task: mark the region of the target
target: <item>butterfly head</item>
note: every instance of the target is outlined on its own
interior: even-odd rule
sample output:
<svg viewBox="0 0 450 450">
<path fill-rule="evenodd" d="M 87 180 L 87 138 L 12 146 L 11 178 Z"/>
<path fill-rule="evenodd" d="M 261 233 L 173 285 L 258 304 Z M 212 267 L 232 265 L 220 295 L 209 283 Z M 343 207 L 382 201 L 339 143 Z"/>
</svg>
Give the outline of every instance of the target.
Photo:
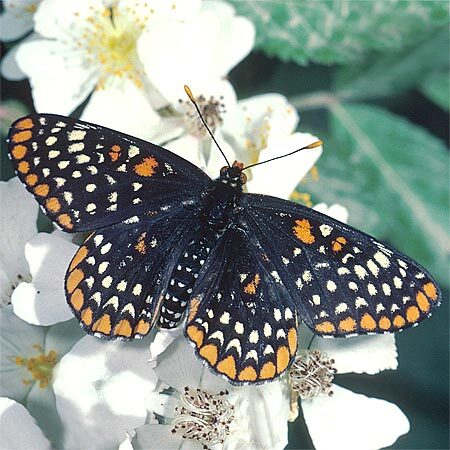
<svg viewBox="0 0 450 450">
<path fill-rule="evenodd" d="M 242 187 L 247 181 L 247 176 L 243 172 L 243 163 L 235 161 L 232 166 L 225 166 L 221 168 L 220 173 L 220 179 L 224 184 L 228 184 L 233 187 Z"/>
</svg>

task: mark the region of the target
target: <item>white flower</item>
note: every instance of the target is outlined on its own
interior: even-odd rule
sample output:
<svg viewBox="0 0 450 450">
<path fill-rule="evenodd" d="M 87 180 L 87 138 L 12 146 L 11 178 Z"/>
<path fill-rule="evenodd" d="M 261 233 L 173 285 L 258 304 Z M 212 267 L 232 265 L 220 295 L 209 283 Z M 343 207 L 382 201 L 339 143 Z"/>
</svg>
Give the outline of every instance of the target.
<svg viewBox="0 0 450 450">
<path fill-rule="evenodd" d="M 255 36 L 255 28 L 250 21 L 242 17 L 236 17 L 234 7 L 224 2 L 210 0 L 202 2 L 200 11 L 182 23 L 175 23 L 167 19 L 162 19 L 146 30 L 138 44 L 138 52 L 148 77 L 156 88 L 169 103 L 176 104 L 179 99 L 187 99 L 183 87 L 188 84 L 195 95 L 203 95 L 207 97 L 215 92 L 225 92 L 230 88 L 230 84 L 225 79 L 229 71 L 243 59 L 253 48 Z"/>
<path fill-rule="evenodd" d="M 60 0 L 44 0 L 35 15 L 35 29 L 43 37 L 38 40 L 22 44 L 17 54 L 18 64 L 30 78 L 35 106 L 39 112 L 50 112 L 68 115 L 96 89 L 91 98 L 83 118 L 150 139 L 159 123 L 159 117 L 150 104 L 151 92 L 136 49 L 142 30 L 166 17 L 177 22 L 190 16 L 198 7 L 198 0 L 175 0 L 171 2 L 118 0 L 111 9 L 111 0 L 88 0 L 81 2 L 74 0 L 66 0 L 62 9 Z"/>
<path fill-rule="evenodd" d="M 38 7 L 41 0 L 6 0 L 3 2 L 3 12 L 0 16 L 0 40 L 5 41 L 13 41 L 22 37 L 33 30 L 33 17 Z"/>
<path fill-rule="evenodd" d="M 48 440 L 37 425 L 32 417 L 23 405 L 5 397 L 0 397 L 0 433 L 2 437 L 2 448 L 10 450 L 21 450 L 25 449 L 42 450 L 50 450 L 51 446 Z"/>
<path fill-rule="evenodd" d="M 222 443 L 224 449 L 250 448 L 257 449 L 282 449 L 287 443 L 287 420 L 289 409 L 289 400 L 286 384 L 276 381 L 266 385 L 237 387 L 230 384 L 220 377 L 209 372 L 196 357 L 183 336 L 172 343 L 160 358 L 155 371 L 164 385 L 174 389 L 172 394 L 151 395 L 147 397 L 147 408 L 165 419 L 163 423 L 145 425 L 137 429 L 133 444 L 134 448 L 159 449 L 173 449 L 184 448 L 201 449 L 203 444 L 214 448 Z"/>
<path fill-rule="evenodd" d="M 60 236 L 60 232 L 50 234 L 46 233 L 40 233 L 28 242 L 25 246 L 25 256 L 30 267 L 31 277 L 31 282 L 21 282 L 12 293 L 11 300 L 15 314 L 29 323 L 37 325 L 51 325 L 74 318 L 73 314 L 66 302 L 64 288 L 64 279 L 67 268 L 78 247 L 71 242 Z"/>
<path fill-rule="evenodd" d="M 54 394 L 52 384 L 55 366 L 61 358 L 83 334 L 78 324 L 75 320 L 56 325 L 48 328 L 30 325 L 16 317 L 11 310 L 11 306 L 0 310 L 0 336 L 1 352 L 0 385 L 2 395 L 24 404 L 37 421 L 39 426 L 57 447 L 61 442 L 61 425 L 56 411 Z"/>
<path fill-rule="evenodd" d="M 319 203 L 312 208 L 317 211 L 327 215 L 333 218 L 342 222 L 347 223 L 348 217 L 348 210 L 341 205 L 335 204 L 328 206 L 324 203 Z"/>
<path fill-rule="evenodd" d="M 294 132 L 298 123 L 298 116 L 294 108 L 289 104 L 284 96 L 276 94 L 266 94 L 240 101 L 223 116 L 223 126 L 216 128 L 215 137 L 231 164 L 235 159 L 247 165 L 270 159 L 290 152 L 317 141 L 316 137 L 308 133 Z M 274 161 L 246 171 L 248 179 L 247 190 L 251 192 L 266 194 L 288 199 L 295 188 L 321 155 L 322 147 L 305 150 L 281 160 Z M 224 159 L 210 139 L 203 139 L 191 133 L 165 144 L 167 148 L 200 167 L 213 177 L 217 177 L 221 168 L 225 165 Z M 193 116 L 197 121 L 197 127 L 203 127 L 194 109 Z"/>
<path fill-rule="evenodd" d="M 36 222 L 38 211 L 38 205 L 30 194 L 25 189 L 17 177 L 15 177 L 6 182 L 0 182 L 1 215 L 0 224 L 0 306 L 10 303 L 11 294 L 16 285 L 21 281 L 29 278 L 30 274 L 24 251 L 26 242 L 37 234 Z"/>
<path fill-rule="evenodd" d="M 127 431 L 144 424 L 147 414 L 144 404 L 144 397 L 156 387 L 157 379 L 147 360 L 146 343 L 142 341 L 126 342 L 114 341 L 104 341 L 92 336 L 85 336 L 64 357 L 58 365 L 54 383 L 57 409 L 64 429 L 64 448 L 77 449 L 94 449 L 117 448 L 124 441 Z"/>
<path fill-rule="evenodd" d="M 354 393 L 331 382 L 335 373 L 339 374 L 348 372 L 374 374 L 384 370 L 397 369 L 397 354 L 394 335 L 362 336 L 339 340 L 327 340 L 314 336 L 309 350 L 300 352 L 290 370 L 289 374 L 294 393 L 302 397 L 301 404 L 303 415 L 315 448 L 319 450 L 332 448 L 366 450 L 382 448 L 392 445 L 399 437 L 409 431 L 409 421 L 397 406 L 389 402 Z"/>
</svg>

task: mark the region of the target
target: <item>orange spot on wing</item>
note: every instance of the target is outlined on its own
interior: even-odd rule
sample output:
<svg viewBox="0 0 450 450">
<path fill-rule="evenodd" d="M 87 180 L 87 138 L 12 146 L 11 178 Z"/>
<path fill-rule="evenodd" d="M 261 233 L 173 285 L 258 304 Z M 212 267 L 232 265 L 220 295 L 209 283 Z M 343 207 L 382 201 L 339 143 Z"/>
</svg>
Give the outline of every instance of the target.
<svg viewBox="0 0 450 450">
<path fill-rule="evenodd" d="M 403 317 L 401 315 L 397 315 L 393 320 L 393 323 L 396 328 L 401 328 L 405 325 L 405 321 Z"/>
<path fill-rule="evenodd" d="M 46 207 L 49 211 L 55 213 L 57 212 L 61 209 L 61 205 L 59 201 L 56 197 L 53 197 L 46 200 Z"/>
<path fill-rule="evenodd" d="M 391 322 L 389 318 L 385 316 L 382 316 L 379 321 L 379 325 L 380 329 L 385 330 L 389 330 L 391 326 Z"/>
<path fill-rule="evenodd" d="M 290 357 L 289 351 L 287 347 L 285 346 L 280 346 L 277 351 L 277 363 L 276 361 L 277 369 L 277 373 L 280 373 L 285 370 L 289 363 Z"/>
<path fill-rule="evenodd" d="M 429 297 L 432 301 L 436 300 L 438 296 L 436 287 L 433 283 L 429 282 L 423 286 L 423 288 L 428 298 Z"/>
<path fill-rule="evenodd" d="M 274 378 L 274 377 L 276 373 L 276 369 L 275 364 L 269 361 L 264 364 L 261 369 L 259 377 L 261 379 L 269 379 Z"/>
<path fill-rule="evenodd" d="M 69 271 L 71 271 L 81 262 L 85 259 L 88 254 L 88 250 L 86 246 L 81 246 L 76 253 L 73 258 L 71 262 L 69 267 Z"/>
<path fill-rule="evenodd" d="M 350 332 L 355 330 L 356 328 L 356 322 L 353 318 L 349 317 L 347 317 L 347 318 L 340 321 L 339 325 L 339 329 L 344 332 Z"/>
<path fill-rule="evenodd" d="M 315 326 L 315 330 L 320 333 L 327 334 L 336 332 L 335 331 L 335 325 L 328 321 L 323 321 L 325 322 L 320 323 Z"/>
<path fill-rule="evenodd" d="M 107 314 L 103 314 L 100 319 L 98 319 L 92 327 L 92 331 L 96 331 L 102 333 L 106 335 L 109 335 L 111 331 L 111 320 L 109 315 Z"/>
<path fill-rule="evenodd" d="M 12 156 L 16 159 L 21 159 L 26 155 L 27 151 L 27 147 L 23 145 L 19 144 L 14 146 L 11 152 Z"/>
<path fill-rule="evenodd" d="M 228 376 L 229 378 L 234 380 L 236 377 L 236 363 L 234 357 L 230 355 L 221 361 L 217 364 L 216 368 L 219 372 L 224 374 Z"/>
<path fill-rule="evenodd" d="M 150 177 L 154 175 L 156 171 L 155 169 L 159 166 L 159 165 L 155 158 L 153 157 L 146 157 L 139 163 L 134 166 L 134 171 L 139 175 L 145 177 Z"/>
<path fill-rule="evenodd" d="M 333 252 L 337 252 L 336 253 L 342 250 L 343 246 L 347 243 L 347 241 L 343 236 L 339 236 L 334 240 L 332 242 L 332 248 Z"/>
<path fill-rule="evenodd" d="M 199 307 L 200 301 L 199 297 L 193 297 L 190 302 L 189 309 L 188 322 L 192 321 L 196 315 Z"/>
<path fill-rule="evenodd" d="M 419 319 L 420 315 L 419 309 L 415 306 L 411 306 L 407 309 L 406 314 L 406 318 L 408 322 L 413 323 L 417 321 Z"/>
<path fill-rule="evenodd" d="M 32 118 L 25 118 L 16 123 L 15 128 L 20 130 L 24 130 L 32 128 L 34 125 L 31 119 Z"/>
<path fill-rule="evenodd" d="M 57 221 L 64 227 L 68 229 L 72 229 L 73 227 L 72 220 L 71 222 L 71 217 L 67 214 L 61 214 L 57 217 Z"/>
<path fill-rule="evenodd" d="M 191 325 L 187 328 L 186 332 L 190 339 L 196 344 L 197 348 L 201 347 L 203 343 L 204 335 L 203 331 L 193 325 Z"/>
<path fill-rule="evenodd" d="M 366 313 L 361 317 L 360 324 L 363 329 L 367 331 L 373 331 L 376 327 L 376 323 L 372 316 L 370 314 Z"/>
<path fill-rule="evenodd" d="M 113 145 L 108 153 L 112 161 L 114 162 L 118 160 L 120 156 L 121 152 L 121 147 L 118 145 Z"/>
<path fill-rule="evenodd" d="M 115 326 L 114 330 L 114 334 L 117 335 L 126 337 L 130 337 L 132 334 L 132 329 L 131 325 L 129 321 L 125 319 L 123 319 Z"/>
<path fill-rule="evenodd" d="M 135 244 L 135 249 L 140 253 L 144 255 L 146 254 L 147 248 L 145 242 L 146 232 L 144 232 L 139 236 L 136 246 Z"/>
<path fill-rule="evenodd" d="M 90 326 L 92 322 L 93 318 L 93 313 L 91 308 L 89 307 L 82 311 L 81 316 L 81 320 L 85 325 Z"/>
<path fill-rule="evenodd" d="M 307 244 L 311 244 L 315 242 L 315 238 L 313 234 L 311 232 L 312 226 L 310 222 L 306 219 L 302 219 L 300 220 L 296 220 L 293 229 L 295 236 L 301 241 Z"/>
<path fill-rule="evenodd" d="M 257 374 L 255 370 L 252 366 L 248 366 L 240 372 L 237 378 L 241 381 L 255 381 L 257 378 Z"/>
<path fill-rule="evenodd" d="M 29 186 L 33 186 L 37 183 L 38 179 L 38 176 L 35 174 L 30 174 L 26 176 L 25 181 Z"/>
<path fill-rule="evenodd" d="M 34 192 L 36 195 L 44 197 L 48 195 L 49 191 L 50 188 L 48 184 L 40 184 L 34 188 Z"/>
<path fill-rule="evenodd" d="M 251 282 L 247 284 L 244 288 L 244 292 L 250 295 L 252 295 L 256 294 L 256 290 L 258 286 L 260 281 L 260 277 L 259 274 L 256 274 Z"/>
<path fill-rule="evenodd" d="M 77 288 L 73 293 L 70 298 L 70 301 L 74 309 L 78 311 L 81 309 L 84 303 L 84 295 L 81 289 Z"/>
<path fill-rule="evenodd" d="M 150 331 L 150 324 L 142 319 L 140 319 L 135 328 L 134 331 L 136 334 L 145 335 Z"/>
<path fill-rule="evenodd" d="M 430 304 L 427 298 L 423 293 L 419 291 L 416 296 L 416 301 L 420 309 L 424 312 L 428 312 L 430 308 Z"/>
<path fill-rule="evenodd" d="M 204 346 L 200 349 L 199 354 L 205 359 L 213 366 L 216 364 L 218 356 L 218 350 L 215 344 L 209 344 Z"/>
<path fill-rule="evenodd" d="M 297 350 L 297 333 L 296 329 L 293 327 L 289 329 L 287 338 L 288 340 L 289 350 L 292 357 L 296 352 Z"/>
<path fill-rule="evenodd" d="M 66 281 L 66 288 L 69 294 L 73 292 L 74 290 L 78 285 L 84 278 L 84 272 L 80 269 L 76 269 L 72 272 L 71 272 Z"/>
<path fill-rule="evenodd" d="M 22 161 L 18 164 L 17 169 L 18 171 L 23 174 L 27 173 L 29 171 L 30 167 L 29 163 L 26 161 Z"/>
<path fill-rule="evenodd" d="M 15 143 L 19 143 L 24 142 L 32 138 L 32 132 L 29 130 L 24 130 L 26 131 L 21 131 L 14 134 L 11 138 L 11 140 Z"/>
</svg>

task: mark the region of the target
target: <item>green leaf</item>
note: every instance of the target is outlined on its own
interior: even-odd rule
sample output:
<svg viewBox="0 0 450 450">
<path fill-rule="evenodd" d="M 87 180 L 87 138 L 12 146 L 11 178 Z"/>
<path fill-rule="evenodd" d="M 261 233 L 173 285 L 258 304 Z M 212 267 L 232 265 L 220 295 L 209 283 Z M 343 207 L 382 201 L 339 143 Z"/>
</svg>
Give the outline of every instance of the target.
<svg viewBox="0 0 450 450">
<path fill-rule="evenodd" d="M 439 106 L 444 110 L 449 111 L 450 86 L 449 87 L 450 74 L 448 70 L 446 71 L 436 72 L 432 74 L 422 83 L 421 88 L 422 93 Z"/>
<path fill-rule="evenodd" d="M 327 64 L 338 63 L 346 63 L 356 61 L 371 50 L 382 51 L 396 50 L 419 41 L 432 30 L 448 23 L 448 2 L 415 0 L 416 1 L 393 0 L 389 1 L 327 0 L 314 1 L 308 0 L 300 0 L 285 2 L 271 0 L 267 1 L 253 0 L 230 0 L 240 14 L 246 16 L 253 21 L 257 29 L 257 46 L 263 49 L 270 55 L 274 55 L 284 60 L 292 60 L 303 65 L 310 61 Z"/>
<path fill-rule="evenodd" d="M 319 182 L 308 182 L 299 189 L 309 191 L 315 201 L 336 202 L 341 203 L 349 209 L 351 224 L 387 242 L 420 262 L 443 283 L 447 284 L 447 257 L 449 253 L 449 241 L 447 233 L 448 209 L 448 156 L 444 144 L 424 130 L 381 108 L 365 105 L 346 105 L 336 104 L 331 110 L 332 142 L 325 143 L 325 152 L 318 165 L 320 177 Z"/>
<path fill-rule="evenodd" d="M 357 100 L 387 96 L 401 92 L 419 85 L 427 77 L 438 70 L 448 69 L 449 62 L 448 58 L 449 34 L 447 29 L 442 29 L 434 32 L 425 40 L 418 45 L 404 49 L 399 52 L 371 58 L 367 63 L 349 67 L 344 67 L 337 71 L 335 85 L 336 95 L 341 99 L 348 99 Z"/>
</svg>

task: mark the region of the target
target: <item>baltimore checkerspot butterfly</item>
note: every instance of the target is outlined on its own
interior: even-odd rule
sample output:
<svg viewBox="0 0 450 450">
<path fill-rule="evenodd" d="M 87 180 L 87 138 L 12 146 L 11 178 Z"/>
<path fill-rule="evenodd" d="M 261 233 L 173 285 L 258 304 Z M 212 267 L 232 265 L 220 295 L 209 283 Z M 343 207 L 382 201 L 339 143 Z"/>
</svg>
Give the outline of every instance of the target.
<svg viewBox="0 0 450 450">
<path fill-rule="evenodd" d="M 273 197 L 242 192 L 245 178 L 243 165 L 236 162 L 223 168 L 218 178 L 213 180 L 193 164 L 161 147 L 104 127 L 57 115 L 35 114 L 16 121 L 9 132 L 10 152 L 17 174 L 48 216 L 66 232 L 92 232 L 72 259 L 66 275 L 65 286 L 68 304 L 86 332 L 107 339 L 129 339 L 143 337 L 155 326 L 172 329 L 185 319 L 185 334 L 202 360 L 233 383 L 258 383 L 273 379 L 289 368 L 297 349 L 297 331 L 301 321 L 319 336 L 336 337 L 401 331 L 422 321 L 440 301 L 440 292 L 429 273 L 410 258 L 358 230 L 299 204 Z"/>
</svg>

